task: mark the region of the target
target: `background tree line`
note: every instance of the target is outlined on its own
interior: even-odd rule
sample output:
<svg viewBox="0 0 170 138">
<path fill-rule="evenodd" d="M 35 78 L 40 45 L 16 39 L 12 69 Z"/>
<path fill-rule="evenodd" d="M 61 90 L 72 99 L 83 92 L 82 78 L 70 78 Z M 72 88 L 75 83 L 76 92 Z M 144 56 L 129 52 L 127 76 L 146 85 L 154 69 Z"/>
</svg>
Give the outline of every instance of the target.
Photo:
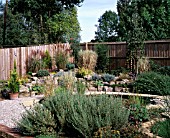
<svg viewBox="0 0 170 138">
<path fill-rule="evenodd" d="M 112 11 L 106 11 L 98 20 L 97 30 L 95 33 L 95 39 L 91 41 L 101 41 L 105 42 L 112 41 L 127 41 L 131 36 L 132 38 L 132 32 L 134 32 L 134 28 L 140 32 L 141 34 L 137 33 L 139 34 L 135 37 L 145 37 L 141 39 L 148 40 L 154 40 L 165 39 L 170 38 L 170 0 L 118 0 L 117 3 L 117 13 L 116 13 Z"/>
<path fill-rule="evenodd" d="M 69 42 L 71 37 L 77 40 L 81 39 L 80 38 L 79 34 L 80 30 L 80 26 L 77 17 L 77 10 L 76 6 L 80 6 L 80 4 L 85 0 L 29 0 L 6 0 L 6 4 L 2 4 L 2 1 L 0 4 L 0 45 L 22 45 L 41 44 L 61 42 Z"/>
</svg>

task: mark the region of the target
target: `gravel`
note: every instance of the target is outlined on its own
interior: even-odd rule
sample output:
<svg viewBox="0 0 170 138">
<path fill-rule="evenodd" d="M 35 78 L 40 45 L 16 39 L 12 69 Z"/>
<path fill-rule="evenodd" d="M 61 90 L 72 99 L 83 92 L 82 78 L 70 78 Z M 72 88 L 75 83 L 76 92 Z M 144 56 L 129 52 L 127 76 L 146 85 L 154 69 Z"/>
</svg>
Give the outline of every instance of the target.
<svg viewBox="0 0 170 138">
<path fill-rule="evenodd" d="M 21 114 L 24 113 L 25 109 L 23 105 L 22 106 L 22 101 L 20 100 L 2 100 L 4 101 L 0 101 L 0 124 L 2 124 L 11 128 L 15 128 L 16 126 L 16 122 L 14 121 L 19 121 L 17 120 L 21 119 Z"/>
<path fill-rule="evenodd" d="M 30 106 L 28 106 L 24 107 L 23 103 L 27 101 L 28 103 L 29 104 L 30 104 L 29 101 L 31 102 L 36 100 L 37 101 L 38 101 L 44 96 L 42 95 L 39 96 L 23 98 L 19 98 L 15 100 L 4 100 L 0 101 L 0 124 L 7 126 L 11 128 L 16 128 L 16 121 L 19 121 L 21 119 L 21 115 L 25 112 L 26 109 L 24 108 L 30 109 Z"/>
</svg>

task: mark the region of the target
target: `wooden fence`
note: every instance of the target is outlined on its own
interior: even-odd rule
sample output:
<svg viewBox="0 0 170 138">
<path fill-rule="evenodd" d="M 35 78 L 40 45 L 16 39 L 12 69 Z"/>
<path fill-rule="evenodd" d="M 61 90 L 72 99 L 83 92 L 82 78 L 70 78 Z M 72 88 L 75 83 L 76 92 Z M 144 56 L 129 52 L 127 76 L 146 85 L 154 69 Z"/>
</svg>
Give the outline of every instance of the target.
<svg viewBox="0 0 170 138">
<path fill-rule="evenodd" d="M 8 48 L 0 49 L 0 80 L 5 80 L 9 79 L 10 75 L 10 72 L 13 68 L 14 64 L 14 60 L 16 60 L 17 66 L 17 70 L 19 75 L 22 76 L 26 74 L 27 68 L 27 64 L 31 58 L 37 54 L 36 56 L 40 56 L 40 54 L 45 52 L 47 49 L 50 54 L 52 58 L 53 57 L 56 51 L 60 49 L 64 50 L 69 52 L 70 48 L 70 45 L 68 44 L 52 44 L 48 45 L 34 46 L 28 47 L 24 47 L 12 48 Z"/>
<path fill-rule="evenodd" d="M 105 43 L 81 43 L 80 45 L 81 49 L 86 50 L 84 49 L 95 50 L 95 46 L 98 44 L 102 44 L 106 45 L 109 51 L 108 50 L 108 54 L 110 58 L 110 63 L 109 68 L 110 70 L 115 69 L 119 67 L 126 67 L 126 60 L 127 62 L 126 54 L 127 46 L 125 42 L 112 42 L 108 43 L 109 42 Z M 158 41 L 146 41 L 145 43 L 144 52 L 145 56 L 152 60 L 156 63 L 162 66 L 170 66 L 170 40 L 162 40 Z"/>
</svg>

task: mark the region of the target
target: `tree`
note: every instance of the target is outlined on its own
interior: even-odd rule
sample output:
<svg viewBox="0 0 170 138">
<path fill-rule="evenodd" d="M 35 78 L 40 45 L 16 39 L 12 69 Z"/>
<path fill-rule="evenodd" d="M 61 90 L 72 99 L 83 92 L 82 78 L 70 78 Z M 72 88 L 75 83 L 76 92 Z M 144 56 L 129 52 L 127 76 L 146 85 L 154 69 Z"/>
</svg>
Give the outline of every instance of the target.
<svg viewBox="0 0 170 138">
<path fill-rule="evenodd" d="M 118 21 L 118 17 L 116 13 L 111 11 L 107 11 L 98 19 L 99 25 L 96 25 L 97 29 L 97 31 L 95 33 L 95 41 L 101 41 L 105 42 L 116 41 L 117 39 L 117 31 Z"/>
<path fill-rule="evenodd" d="M 127 26 L 128 20 L 128 18 L 132 18 L 132 15 L 134 11 L 134 7 L 137 6 L 137 11 L 138 15 L 141 19 L 141 21 L 143 29 L 146 33 L 146 39 L 149 40 L 156 40 L 160 39 L 169 38 L 170 36 L 170 28 L 169 30 L 170 24 L 170 0 L 127 0 L 118 0 L 117 5 L 118 14 L 119 18 L 119 26 L 118 35 L 121 40 L 125 40 L 126 42 L 127 31 L 130 29 L 128 25 Z M 136 1 L 136 5 L 134 5 L 135 1 Z"/>
<path fill-rule="evenodd" d="M 80 30 L 80 26 L 77 17 L 77 11 L 76 7 L 71 8 L 73 9 L 68 10 L 64 10 L 59 14 L 57 14 L 47 20 L 47 25 L 49 29 L 50 39 L 51 42 L 69 42 L 71 37 L 73 39 L 78 39 Z"/>
<path fill-rule="evenodd" d="M 84 1 L 82 0 L 29 0 L 10 0 L 8 4 L 8 12 L 6 20 L 6 27 L 4 23 L 3 22 L 3 26 L 7 28 L 5 30 L 4 28 L 6 34 L 4 36 L 5 44 L 20 45 L 36 44 L 53 43 L 57 41 L 66 42 L 70 36 L 77 37 L 79 36 L 80 27 L 77 18 L 77 11 L 75 7 L 76 6 L 80 6 L 80 3 Z M 55 35 L 50 32 L 50 30 L 57 24 L 60 26 L 60 32 L 59 30 L 55 30 Z M 54 23 L 54 22 L 58 18 L 58 22 Z M 63 17 L 62 21 L 59 21 L 59 20 Z M 69 22 L 67 25 L 66 21 Z M 61 22 L 63 26 L 60 25 Z M 2 33 L 0 29 L 0 31 L 1 35 Z M 48 23 L 51 22 L 51 24 Z M 54 37 L 55 36 L 55 38 L 51 38 Z M 72 27 L 71 25 L 72 22 Z M 69 29 L 67 28 L 70 27 Z"/>
</svg>

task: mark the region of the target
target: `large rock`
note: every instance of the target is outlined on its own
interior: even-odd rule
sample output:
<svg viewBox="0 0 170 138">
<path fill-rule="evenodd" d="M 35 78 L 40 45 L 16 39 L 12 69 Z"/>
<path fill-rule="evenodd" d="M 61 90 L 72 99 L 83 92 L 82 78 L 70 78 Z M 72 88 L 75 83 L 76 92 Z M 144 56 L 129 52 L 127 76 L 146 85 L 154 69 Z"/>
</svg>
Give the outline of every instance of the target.
<svg viewBox="0 0 170 138">
<path fill-rule="evenodd" d="M 22 92 L 28 93 L 29 92 L 29 88 L 23 85 L 20 85 L 20 89 L 19 92 L 24 93 Z"/>
</svg>

